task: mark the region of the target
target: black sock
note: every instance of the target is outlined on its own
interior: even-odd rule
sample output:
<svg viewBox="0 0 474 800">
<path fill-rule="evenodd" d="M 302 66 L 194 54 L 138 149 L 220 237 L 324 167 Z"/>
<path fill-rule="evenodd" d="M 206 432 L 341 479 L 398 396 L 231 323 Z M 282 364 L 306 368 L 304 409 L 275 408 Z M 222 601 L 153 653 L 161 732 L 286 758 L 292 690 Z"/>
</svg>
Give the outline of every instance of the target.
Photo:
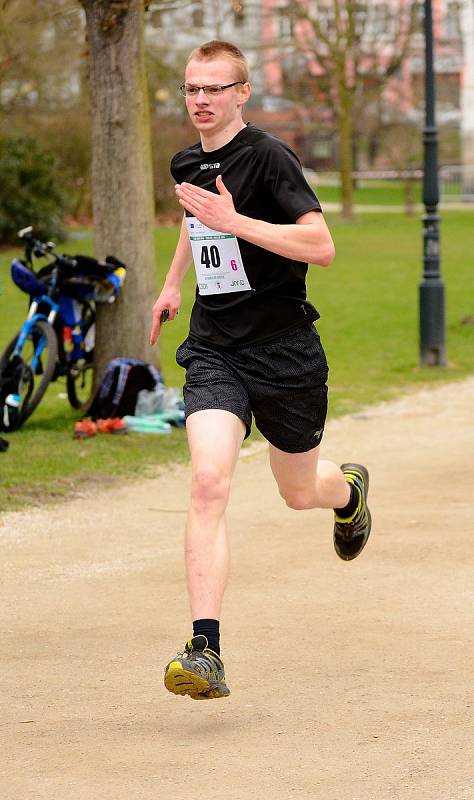
<svg viewBox="0 0 474 800">
<path fill-rule="evenodd" d="M 219 655 L 220 653 L 220 641 L 219 620 L 211 619 L 199 619 L 193 621 L 193 636 L 201 635 L 205 635 L 208 641 L 208 647 Z"/>
<path fill-rule="evenodd" d="M 351 493 L 349 501 L 347 505 L 342 508 L 338 508 L 334 509 L 338 517 L 342 519 L 346 519 L 352 516 L 356 510 L 359 502 L 360 497 L 360 493 L 355 484 L 349 483 Z"/>
</svg>

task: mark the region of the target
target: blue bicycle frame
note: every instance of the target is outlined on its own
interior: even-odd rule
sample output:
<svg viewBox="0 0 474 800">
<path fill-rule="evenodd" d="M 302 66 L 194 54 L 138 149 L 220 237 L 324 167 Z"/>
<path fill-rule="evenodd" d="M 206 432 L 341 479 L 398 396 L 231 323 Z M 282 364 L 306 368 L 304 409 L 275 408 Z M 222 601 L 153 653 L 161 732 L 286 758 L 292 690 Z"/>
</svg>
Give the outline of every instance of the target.
<svg viewBox="0 0 474 800">
<path fill-rule="evenodd" d="M 59 305 L 46 295 L 42 296 L 34 300 L 31 304 L 28 315 L 20 331 L 13 355 L 20 356 L 25 343 L 34 328 L 35 324 L 38 320 L 43 320 L 53 325 L 55 319 L 59 310 Z M 46 339 L 42 336 L 36 346 L 31 364 L 33 371 L 37 369 L 42 354 L 46 344 Z M 51 311 L 47 316 L 42 313 L 36 313 L 40 303 L 45 303 L 50 307 Z"/>
</svg>

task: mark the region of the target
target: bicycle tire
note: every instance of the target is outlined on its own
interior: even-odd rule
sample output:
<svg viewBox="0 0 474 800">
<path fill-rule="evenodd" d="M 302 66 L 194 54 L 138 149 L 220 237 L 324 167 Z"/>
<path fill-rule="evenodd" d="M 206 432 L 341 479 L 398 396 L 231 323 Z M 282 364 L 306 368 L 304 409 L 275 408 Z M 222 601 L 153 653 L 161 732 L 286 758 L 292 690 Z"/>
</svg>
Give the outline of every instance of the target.
<svg viewBox="0 0 474 800">
<path fill-rule="evenodd" d="M 92 349 L 84 352 L 84 356 L 68 366 L 66 376 L 66 383 L 68 399 L 71 406 L 75 409 L 83 412 L 87 411 L 92 401 L 94 392 L 94 364 L 93 360 L 94 352 L 93 346 Z M 90 315 L 83 331 L 84 345 L 88 334 L 95 327 L 95 315 Z"/>
<path fill-rule="evenodd" d="M 84 359 L 70 366 L 66 376 L 66 384 L 68 399 L 71 406 L 76 410 L 87 411 L 93 399 L 93 382 L 94 366 L 93 362 L 89 362 Z M 85 396 L 79 389 L 81 381 L 85 381 Z"/>
<path fill-rule="evenodd" d="M 37 320 L 31 328 L 30 334 L 27 339 L 20 355 L 23 365 L 23 374 L 19 388 L 20 400 L 18 428 L 29 418 L 40 402 L 55 372 L 58 354 L 57 337 L 51 324 L 44 320 Z M 35 334 L 47 340 L 43 353 L 47 352 L 45 363 L 43 358 L 41 375 L 34 374 L 29 363 L 29 355 L 26 349 L 30 343 L 34 343 Z M 0 357 L 0 381 L 17 344 L 19 334 L 17 334 L 7 346 Z M 33 345 L 32 356 L 34 355 L 37 345 Z"/>
</svg>

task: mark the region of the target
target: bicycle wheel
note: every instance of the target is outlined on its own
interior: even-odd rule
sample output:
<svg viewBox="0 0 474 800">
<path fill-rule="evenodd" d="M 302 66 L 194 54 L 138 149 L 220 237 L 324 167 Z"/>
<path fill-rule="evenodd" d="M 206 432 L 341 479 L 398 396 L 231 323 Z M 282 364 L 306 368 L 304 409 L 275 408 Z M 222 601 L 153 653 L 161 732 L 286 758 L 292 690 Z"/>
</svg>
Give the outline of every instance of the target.
<svg viewBox="0 0 474 800">
<path fill-rule="evenodd" d="M 86 357 L 77 361 L 73 364 L 69 365 L 66 377 L 66 382 L 68 398 L 70 403 L 73 408 L 83 411 L 87 410 L 92 400 L 93 394 L 94 364 Z"/>
<path fill-rule="evenodd" d="M 94 385 L 94 366 L 93 362 L 95 339 L 95 314 L 94 310 L 90 308 L 85 309 L 83 314 L 82 343 L 82 354 L 80 358 L 67 365 L 66 381 L 68 398 L 71 406 L 76 409 L 86 412 L 92 401 Z"/>
<path fill-rule="evenodd" d="M 58 351 L 56 335 L 51 325 L 43 320 L 37 320 L 32 326 L 18 358 L 13 355 L 19 337 L 18 333 L 7 346 L 0 358 L 0 381 L 8 372 L 8 366 L 16 359 L 20 368 L 19 373 L 18 393 L 20 397 L 19 418 L 19 427 L 35 410 L 43 396 L 54 374 L 57 360 Z"/>
</svg>

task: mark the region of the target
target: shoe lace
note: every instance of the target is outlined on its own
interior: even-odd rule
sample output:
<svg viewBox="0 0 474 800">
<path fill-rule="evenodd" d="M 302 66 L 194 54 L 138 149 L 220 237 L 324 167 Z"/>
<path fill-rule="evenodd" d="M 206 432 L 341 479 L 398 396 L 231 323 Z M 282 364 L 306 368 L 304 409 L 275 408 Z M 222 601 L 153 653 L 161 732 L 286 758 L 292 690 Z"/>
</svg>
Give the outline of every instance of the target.
<svg viewBox="0 0 474 800">
<path fill-rule="evenodd" d="M 210 650 L 194 650 L 186 645 L 184 654 L 188 660 L 192 661 L 212 674 L 218 679 L 220 669 L 222 671 L 222 663 L 217 655 L 214 655 Z"/>
<path fill-rule="evenodd" d="M 338 527 L 338 531 L 346 538 L 352 538 L 360 533 L 362 533 L 367 523 L 367 515 L 365 506 L 362 507 L 353 519 L 348 522 L 339 522 Z"/>
</svg>

